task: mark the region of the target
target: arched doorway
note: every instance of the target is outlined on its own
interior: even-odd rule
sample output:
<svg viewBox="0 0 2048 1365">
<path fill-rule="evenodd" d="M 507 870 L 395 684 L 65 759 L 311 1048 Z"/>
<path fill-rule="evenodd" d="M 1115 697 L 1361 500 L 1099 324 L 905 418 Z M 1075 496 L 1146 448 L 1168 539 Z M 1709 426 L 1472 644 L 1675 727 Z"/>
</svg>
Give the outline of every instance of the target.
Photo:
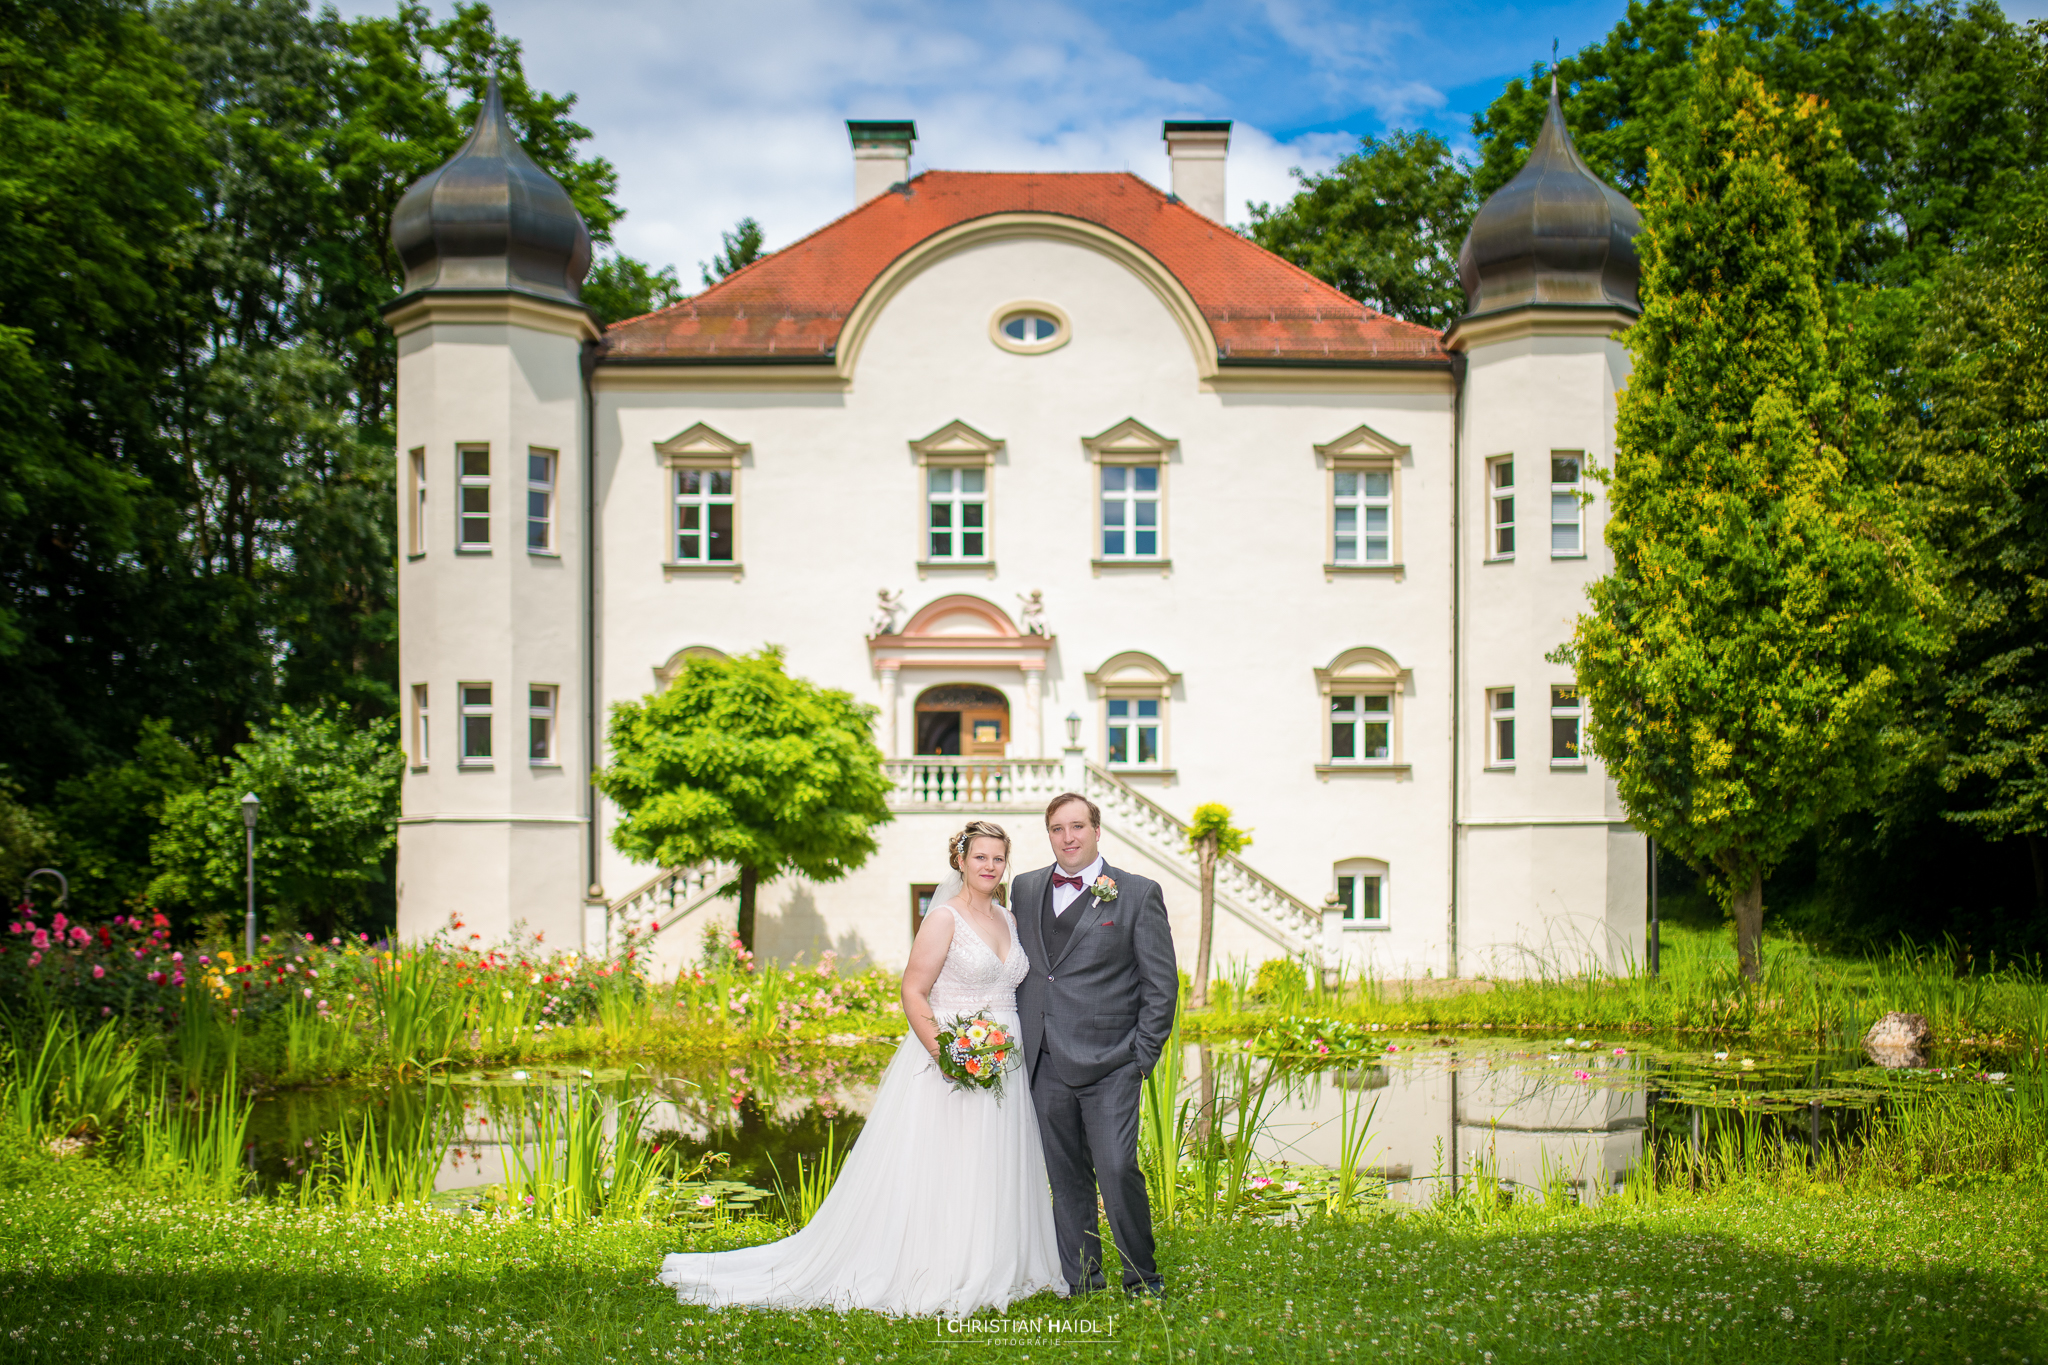
<svg viewBox="0 0 2048 1365">
<path fill-rule="evenodd" d="M 1004 758 L 1011 736 L 1008 700 L 1000 690 L 980 685 L 953 683 L 931 687 L 918 696 L 915 703 L 916 729 L 916 755 Z"/>
</svg>

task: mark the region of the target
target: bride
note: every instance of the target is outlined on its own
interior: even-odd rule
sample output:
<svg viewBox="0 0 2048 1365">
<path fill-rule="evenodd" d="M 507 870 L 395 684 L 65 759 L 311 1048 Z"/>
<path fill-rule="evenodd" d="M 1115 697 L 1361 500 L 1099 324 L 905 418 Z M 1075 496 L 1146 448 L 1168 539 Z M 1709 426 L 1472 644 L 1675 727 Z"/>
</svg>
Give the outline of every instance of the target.
<svg viewBox="0 0 2048 1365">
<path fill-rule="evenodd" d="M 993 901 L 1008 862 L 1010 838 L 994 823 L 974 820 L 948 843 L 952 875 L 935 893 L 902 977 L 902 1001 L 911 1029 L 883 1075 L 865 1125 L 824 1202 L 803 1229 L 780 1241 L 735 1251 L 667 1256 L 659 1277 L 685 1303 L 872 1310 L 899 1315 L 964 1315 L 986 1306 L 1001 1309 L 1043 1290 L 1066 1291 L 1057 1258 L 1047 1174 L 1022 1059 L 1016 1053 L 1001 1096 L 956 1090 L 937 1068 L 939 1021 L 970 1013 L 988 1016 L 1021 1039 L 1014 991 L 1029 967 L 1012 915 Z"/>
</svg>

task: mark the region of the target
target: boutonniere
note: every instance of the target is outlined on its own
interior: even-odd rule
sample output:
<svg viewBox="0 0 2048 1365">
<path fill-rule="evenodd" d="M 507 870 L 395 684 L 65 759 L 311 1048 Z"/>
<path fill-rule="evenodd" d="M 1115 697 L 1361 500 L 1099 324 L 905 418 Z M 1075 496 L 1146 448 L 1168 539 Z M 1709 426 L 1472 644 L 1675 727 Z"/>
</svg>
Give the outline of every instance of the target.
<svg viewBox="0 0 2048 1365">
<path fill-rule="evenodd" d="M 1115 881 L 1106 874 L 1097 878 L 1089 888 L 1091 896 L 1098 902 L 1107 903 L 1115 900 L 1119 894 Z"/>
</svg>

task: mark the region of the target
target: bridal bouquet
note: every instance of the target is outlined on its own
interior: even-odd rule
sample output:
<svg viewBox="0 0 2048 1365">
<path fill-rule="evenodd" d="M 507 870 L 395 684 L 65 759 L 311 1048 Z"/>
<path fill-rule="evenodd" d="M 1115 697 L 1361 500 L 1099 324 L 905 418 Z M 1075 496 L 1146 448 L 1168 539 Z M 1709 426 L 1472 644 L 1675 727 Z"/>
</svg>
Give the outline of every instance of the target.
<svg viewBox="0 0 2048 1365">
<path fill-rule="evenodd" d="M 943 1074 L 959 1089 L 989 1091 L 1000 1097 L 1008 1060 L 1016 1045 L 1016 1039 L 997 1022 L 987 1018 L 962 1015 L 941 1026 L 935 1037 L 939 1047 L 938 1063 Z"/>
</svg>

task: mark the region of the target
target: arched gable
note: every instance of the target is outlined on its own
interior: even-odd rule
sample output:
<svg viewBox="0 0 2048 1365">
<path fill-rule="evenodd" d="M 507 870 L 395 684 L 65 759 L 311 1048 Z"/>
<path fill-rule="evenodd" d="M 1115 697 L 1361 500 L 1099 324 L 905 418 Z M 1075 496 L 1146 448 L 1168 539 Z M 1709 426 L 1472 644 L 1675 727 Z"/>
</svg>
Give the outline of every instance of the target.
<svg viewBox="0 0 2048 1365">
<path fill-rule="evenodd" d="M 921 240 L 900 255 L 870 283 L 847 316 L 833 355 L 839 377 L 850 382 L 867 336 L 895 295 L 925 270 L 962 250 L 998 241 L 1025 238 L 1048 239 L 1085 247 L 1120 263 L 1147 285 L 1174 319 L 1191 349 L 1198 378 L 1206 381 L 1217 375 L 1219 348 L 1213 331 L 1186 287 L 1156 257 L 1122 235 L 1083 219 L 1048 213 L 1012 212 L 989 215 L 960 223 Z"/>
</svg>

